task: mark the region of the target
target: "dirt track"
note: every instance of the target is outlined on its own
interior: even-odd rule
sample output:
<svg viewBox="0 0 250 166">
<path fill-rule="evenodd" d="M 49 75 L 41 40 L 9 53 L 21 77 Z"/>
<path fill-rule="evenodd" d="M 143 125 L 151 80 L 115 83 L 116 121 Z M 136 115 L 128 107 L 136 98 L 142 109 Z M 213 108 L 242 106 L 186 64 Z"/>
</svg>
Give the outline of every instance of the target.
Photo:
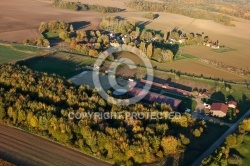
<svg viewBox="0 0 250 166">
<path fill-rule="evenodd" d="M 78 165 L 87 166 L 100 166 L 111 165 L 95 158 L 58 144 L 44 139 L 40 137 L 24 132 L 20 130 L 5 126 L 0 123 L 0 158 L 4 159 L 4 160 L 12 162 L 14 164 L 24 166 L 40 166 L 44 165 L 49 166 L 74 166 Z"/>
</svg>

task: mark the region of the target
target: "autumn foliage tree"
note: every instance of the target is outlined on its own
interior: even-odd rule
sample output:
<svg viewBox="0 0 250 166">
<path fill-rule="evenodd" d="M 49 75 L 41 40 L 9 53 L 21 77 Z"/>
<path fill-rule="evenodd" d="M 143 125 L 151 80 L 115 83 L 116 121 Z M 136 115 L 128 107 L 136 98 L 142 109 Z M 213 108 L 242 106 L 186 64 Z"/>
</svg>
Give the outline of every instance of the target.
<svg viewBox="0 0 250 166">
<path fill-rule="evenodd" d="M 165 155 L 181 153 L 185 151 L 185 146 L 189 143 L 190 135 L 189 133 L 196 128 L 196 121 L 188 117 L 186 118 L 190 126 L 186 127 L 181 126 L 173 128 L 178 122 L 173 122 L 168 119 L 163 119 L 159 120 L 125 118 L 125 114 L 121 114 L 121 119 L 104 119 L 93 116 L 88 116 L 81 119 L 73 119 L 69 118 L 69 113 L 93 113 L 100 112 L 113 113 L 122 111 L 127 112 L 133 111 L 137 113 L 141 112 L 162 111 L 172 112 L 171 108 L 165 104 L 159 104 L 145 105 L 138 103 L 134 105 L 126 106 L 114 105 L 107 102 L 99 96 L 96 89 L 90 89 L 87 85 L 76 86 L 67 80 L 54 74 L 50 75 L 46 73 L 36 72 L 31 70 L 24 66 L 5 64 L 0 66 L 0 121 L 18 127 L 23 127 L 31 132 L 42 135 L 66 145 L 80 150 L 86 153 L 120 165 L 128 164 L 132 165 L 158 162 Z M 179 136 L 180 131 L 187 131 Z"/>
</svg>

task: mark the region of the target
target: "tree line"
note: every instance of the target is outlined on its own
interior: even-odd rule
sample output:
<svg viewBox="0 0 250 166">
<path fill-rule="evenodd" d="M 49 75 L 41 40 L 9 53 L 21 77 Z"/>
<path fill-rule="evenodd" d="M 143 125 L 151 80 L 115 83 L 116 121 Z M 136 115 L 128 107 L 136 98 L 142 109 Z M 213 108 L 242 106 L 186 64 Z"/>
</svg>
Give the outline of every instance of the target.
<svg viewBox="0 0 250 166">
<path fill-rule="evenodd" d="M 203 160 L 201 164 L 202 166 L 213 165 L 215 166 L 220 165 L 242 165 L 242 157 L 233 150 L 236 146 L 244 146 L 242 145 L 241 145 L 244 139 L 244 135 L 246 135 L 250 130 L 250 118 L 246 118 L 248 119 L 244 119 L 240 124 L 237 130 L 233 133 L 227 136 L 222 146 L 221 146 L 215 150 L 215 152 Z"/>
<path fill-rule="evenodd" d="M 54 6 L 60 8 L 72 10 L 77 11 L 93 11 L 103 13 L 111 13 L 120 12 L 123 10 L 121 9 L 116 7 L 112 7 L 97 5 L 84 4 L 80 2 L 70 2 L 59 0 L 54 0 L 52 4 Z"/>
<path fill-rule="evenodd" d="M 118 119 L 105 119 L 88 116 L 82 119 L 69 119 L 67 115 L 71 112 L 77 113 L 90 112 L 107 112 L 111 113 L 120 112 L 152 112 L 156 111 L 163 112 L 172 112 L 170 105 L 153 103 L 155 104 L 145 106 L 140 103 L 129 106 L 118 106 L 107 102 L 99 96 L 96 89 L 90 89 L 87 85 L 76 86 L 65 79 L 56 75 L 49 75 L 45 73 L 33 71 L 24 66 L 4 64 L 0 66 L 0 122 L 3 123 L 16 126 L 57 141 L 71 147 L 76 148 L 86 153 L 114 163 L 118 165 L 124 164 L 129 165 L 142 164 L 156 162 L 170 155 L 177 155 L 183 153 L 193 137 L 199 137 L 206 129 L 205 123 L 194 119 L 188 114 L 184 114 L 178 119 L 142 119 L 124 118 L 124 116 Z"/>
<path fill-rule="evenodd" d="M 236 26 L 230 21 L 234 20 L 230 17 L 223 14 L 219 14 L 213 13 L 209 11 L 199 9 L 195 8 L 191 5 L 182 1 L 165 1 L 164 3 L 152 2 L 141 0 L 132 0 L 125 4 L 131 8 L 140 11 L 160 12 L 165 12 L 179 14 L 190 17 L 198 19 L 201 19 L 212 20 L 227 26 Z"/>
</svg>

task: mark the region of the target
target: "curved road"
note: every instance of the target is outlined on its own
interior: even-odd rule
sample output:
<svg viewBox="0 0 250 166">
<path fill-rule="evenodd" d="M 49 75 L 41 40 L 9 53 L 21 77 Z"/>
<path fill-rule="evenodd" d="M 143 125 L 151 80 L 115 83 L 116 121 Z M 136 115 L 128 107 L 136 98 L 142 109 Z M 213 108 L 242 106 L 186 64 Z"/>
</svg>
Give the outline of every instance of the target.
<svg viewBox="0 0 250 166">
<path fill-rule="evenodd" d="M 228 129 L 219 139 L 215 142 L 200 156 L 191 166 L 199 166 L 204 158 L 208 157 L 210 154 L 214 152 L 216 148 L 222 144 L 226 137 L 234 131 L 236 130 L 240 123 L 241 122 L 250 115 L 250 108 L 243 116 Z"/>
<path fill-rule="evenodd" d="M 14 164 L 24 166 L 110 166 L 111 164 L 105 162 L 72 149 L 65 147 L 61 145 L 45 139 L 14 128 L 13 128 L 0 124 L 0 158 L 11 162 Z"/>
</svg>

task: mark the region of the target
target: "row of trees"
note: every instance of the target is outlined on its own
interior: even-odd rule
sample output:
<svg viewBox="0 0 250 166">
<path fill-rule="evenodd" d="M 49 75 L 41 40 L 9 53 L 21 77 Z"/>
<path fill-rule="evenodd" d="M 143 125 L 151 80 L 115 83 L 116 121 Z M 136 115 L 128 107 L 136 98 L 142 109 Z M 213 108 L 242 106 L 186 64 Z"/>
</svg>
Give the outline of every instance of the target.
<svg viewBox="0 0 250 166">
<path fill-rule="evenodd" d="M 163 119 L 159 120 L 151 119 L 138 119 L 122 117 L 118 119 L 105 119 L 88 116 L 84 118 L 71 120 L 67 117 L 70 112 L 78 113 L 88 112 L 92 113 L 97 112 L 107 112 L 111 113 L 120 112 L 148 112 L 157 111 L 172 112 L 171 107 L 165 104 L 154 104 L 146 106 L 139 104 L 129 106 L 119 106 L 108 103 L 98 95 L 96 89 L 91 89 L 87 86 L 75 86 L 68 81 L 55 75 L 49 75 L 45 73 L 35 72 L 23 66 L 5 64 L 0 66 L 0 122 L 12 125 L 25 128 L 31 131 L 78 149 L 84 152 L 120 165 L 124 164 L 131 165 L 154 162 L 168 155 L 175 155 L 184 152 L 192 137 L 197 136 L 192 134 L 197 132 L 196 129 L 202 128 L 205 130 L 205 124 L 195 120 L 188 114 L 182 115 L 180 119 Z"/>
<path fill-rule="evenodd" d="M 92 11 L 104 13 L 110 13 L 121 12 L 122 10 L 122 9 L 115 7 L 110 7 L 98 5 L 94 5 L 84 4 L 80 2 L 70 2 L 59 0 L 54 0 L 54 2 L 52 3 L 55 7 L 67 9 L 77 11 Z"/>
<path fill-rule="evenodd" d="M 40 47 L 50 47 L 50 43 L 49 40 L 42 37 L 38 39 L 33 40 L 35 41 L 28 40 L 30 39 L 25 39 L 23 42 L 23 44 L 28 45 L 32 45 Z"/>
<path fill-rule="evenodd" d="M 245 133 L 246 135 L 250 130 L 250 118 L 246 118 L 248 119 L 243 120 L 239 126 L 237 131 L 232 134 L 231 134 L 228 136 L 226 138 L 223 145 L 221 147 L 217 148 L 215 152 L 211 155 L 206 158 L 202 161 L 202 165 L 206 166 L 209 165 L 241 165 L 242 163 L 241 155 L 240 157 L 235 151 L 231 150 L 237 146 L 242 146 L 241 144 L 243 141 Z"/>
<path fill-rule="evenodd" d="M 162 3 L 145 1 L 143 0 L 133 0 L 125 4 L 129 7 L 140 11 L 160 12 L 164 12 L 180 14 L 183 15 L 198 19 L 203 19 L 212 20 L 216 22 L 220 23 L 227 26 L 236 26 L 230 21 L 234 21 L 233 20 L 231 17 L 221 14 L 211 13 L 210 11 L 202 10 L 198 10 L 188 3 L 176 1 L 170 1 Z M 206 4 L 208 3 L 206 2 L 205 2 Z"/>
</svg>

